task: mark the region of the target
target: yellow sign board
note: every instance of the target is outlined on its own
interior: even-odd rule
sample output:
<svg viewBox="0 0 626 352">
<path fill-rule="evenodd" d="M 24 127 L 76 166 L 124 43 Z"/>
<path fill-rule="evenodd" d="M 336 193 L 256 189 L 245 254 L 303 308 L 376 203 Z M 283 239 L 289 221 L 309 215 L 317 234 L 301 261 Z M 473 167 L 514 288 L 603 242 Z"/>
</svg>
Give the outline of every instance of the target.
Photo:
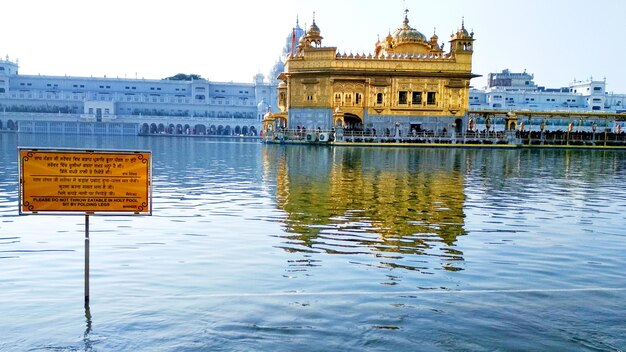
<svg viewBox="0 0 626 352">
<path fill-rule="evenodd" d="M 32 214 L 49 212 L 102 213 L 129 213 L 145 215 L 151 215 L 151 151 L 106 151 L 56 150 L 19 148 L 20 180 L 19 184 L 20 206 L 20 214 Z"/>
</svg>

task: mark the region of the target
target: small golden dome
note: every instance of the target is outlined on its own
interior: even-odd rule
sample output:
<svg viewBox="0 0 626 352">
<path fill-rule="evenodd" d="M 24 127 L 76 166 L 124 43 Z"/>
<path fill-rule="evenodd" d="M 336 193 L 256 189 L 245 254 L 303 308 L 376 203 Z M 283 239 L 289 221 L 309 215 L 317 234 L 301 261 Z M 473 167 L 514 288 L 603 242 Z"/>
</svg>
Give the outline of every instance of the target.
<svg viewBox="0 0 626 352">
<path fill-rule="evenodd" d="M 470 37 L 470 34 L 468 32 L 465 28 L 464 25 L 464 16 L 462 19 L 462 24 L 461 28 L 457 31 L 456 36 L 457 38 L 461 38 L 466 37 L 464 38 Z M 472 34 L 471 36 L 473 36 L 473 32 Z"/>
<path fill-rule="evenodd" d="M 434 29 L 433 34 L 430 39 L 435 42 L 438 41 L 438 36 L 436 34 L 436 29 L 435 31 Z"/>
<path fill-rule="evenodd" d="M 320 35 L 321 32 L 318 26 L 316 24 L 314 19 L 313 22 L 310 27 L 307 33 L 307 34 L 312 35 Z"/>
<path fill-rule="evenodd" d="M 393 38 L 391 34 L 390 33 L 386 36 L 385 41 L 388 47 L 391 47 L 393 43 Z"/>
</svg>

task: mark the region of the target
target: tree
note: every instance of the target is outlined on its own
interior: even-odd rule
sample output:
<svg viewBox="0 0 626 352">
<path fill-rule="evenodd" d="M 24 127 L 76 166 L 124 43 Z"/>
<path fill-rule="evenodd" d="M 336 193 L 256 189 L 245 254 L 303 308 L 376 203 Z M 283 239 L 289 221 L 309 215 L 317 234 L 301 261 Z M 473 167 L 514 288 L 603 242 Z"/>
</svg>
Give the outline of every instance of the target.
<svg viewBox="0 0 626 352">
<path fill-rule="evenodd" d="M 196 74 L 189 74 L 179 73 L 173 76 L 164 78 L 164 80 L 169 80 L 184 81 L 199 80 L 203 79 L 200 75 Z"/>
</svg>

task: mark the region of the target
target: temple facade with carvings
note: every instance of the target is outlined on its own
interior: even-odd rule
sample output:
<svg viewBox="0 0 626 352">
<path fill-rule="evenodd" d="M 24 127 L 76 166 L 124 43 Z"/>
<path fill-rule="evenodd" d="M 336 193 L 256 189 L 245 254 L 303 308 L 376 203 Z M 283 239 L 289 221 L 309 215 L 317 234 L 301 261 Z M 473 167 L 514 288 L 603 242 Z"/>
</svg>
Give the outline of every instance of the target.
<svg viewBox="0 0 626 352">
<path fill-rule="evenodd" d="M 474 36 L 466 30 L 464 24 L 452 35 L 447 49 L 435 33 L 429 38 L 409 25 L 408 10 L 399 28 L 375 43 L 373 54 L 341 54 L 336 47 L 323 47 L 321 31 L 314 20 L 310 27 L 300 38 L 285 60 L 283 72 L 279 75 L 278 96 L 279 113 L 267 113 L 263 125 L 266 131 L 281 129 L 331 130 L 338 128 L 348 131 L 356 131 L 376 135 L 407 135 L 411 133 L 424 131 L 443 132 L 454 130 L 461 131 L 468 104 L 470 80 L 478 75 L 471 74 Z"/>
</svg>

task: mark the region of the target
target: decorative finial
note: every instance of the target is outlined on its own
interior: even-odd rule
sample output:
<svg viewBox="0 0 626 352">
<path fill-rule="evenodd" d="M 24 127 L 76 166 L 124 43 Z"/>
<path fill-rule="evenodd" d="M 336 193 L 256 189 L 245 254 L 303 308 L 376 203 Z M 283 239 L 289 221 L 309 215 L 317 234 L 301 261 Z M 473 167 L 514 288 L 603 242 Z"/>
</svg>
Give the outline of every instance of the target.
<svg viewBox="0 0 626 352">
<path fill-rule="evenodd" d="M 434 27 L 433 31 L 433 35 L 436 35 L 436 27 Z"/>
<path fill-rule="evenodd" d="M 403 22 L 405 25 L 408 24 L 409 20 L 408 19 L 408 13 L 409 11 L 406 5 L 406 0 L 403 0 L 403 4 L 404 10 L 403 9 L 404 15 L 404 20 Z"/>
<path fill-rule="evenodd" d="M 462 16 L 462 29 L 466 29 L 464 27 L 464 16 Z"/>
<path fill-rule="evenodd" d="M 315 11 L 313 11 L 313 24 L 315 24 Z"/>
<path fill-rule="evenodd" d="M 296 27 L 299 27 L 299 16 L 297 13 L 296 22 Z"/>
</svg>

